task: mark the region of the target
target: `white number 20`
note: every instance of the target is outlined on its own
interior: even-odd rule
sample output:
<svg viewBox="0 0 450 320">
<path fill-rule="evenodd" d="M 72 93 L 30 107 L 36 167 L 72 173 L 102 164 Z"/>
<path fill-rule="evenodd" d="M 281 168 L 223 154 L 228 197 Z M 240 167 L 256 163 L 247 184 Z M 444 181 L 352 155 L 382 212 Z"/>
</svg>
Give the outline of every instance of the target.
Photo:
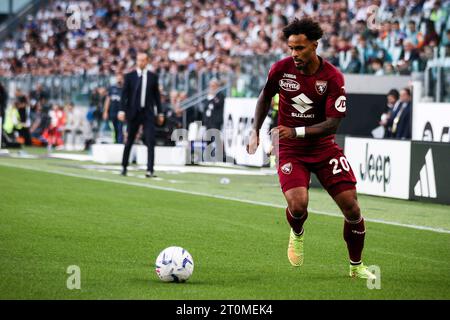
<svg viewBox="0 0 450 320">
<path fill-rule="evenodd" d="M 333 173 L 334 175 L 340 173 L 342 170 L 338 168 L 339 163 L 340 161 L 341 166 L 345 171 L 349 171 L 350 169 L 347 159 L 343 156 L 339 158 L 339 162 L 338 160 L 334 158 L 329 161 L 329 164 L 334 165 L 333 169 Z"/>
</svg>

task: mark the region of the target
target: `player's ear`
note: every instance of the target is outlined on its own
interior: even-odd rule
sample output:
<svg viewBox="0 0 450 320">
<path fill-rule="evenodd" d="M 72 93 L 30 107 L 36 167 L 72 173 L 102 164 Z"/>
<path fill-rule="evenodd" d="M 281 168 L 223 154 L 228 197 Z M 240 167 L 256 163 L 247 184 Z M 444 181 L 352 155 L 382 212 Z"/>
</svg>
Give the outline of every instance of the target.
<svg viewBox="0 0 450 320">
<path fill-rule="evenodd" d="M 313 43 L 313 46 L 316 50 L 318 46 L 318 42 L 316 39 Z"/>
</svg>

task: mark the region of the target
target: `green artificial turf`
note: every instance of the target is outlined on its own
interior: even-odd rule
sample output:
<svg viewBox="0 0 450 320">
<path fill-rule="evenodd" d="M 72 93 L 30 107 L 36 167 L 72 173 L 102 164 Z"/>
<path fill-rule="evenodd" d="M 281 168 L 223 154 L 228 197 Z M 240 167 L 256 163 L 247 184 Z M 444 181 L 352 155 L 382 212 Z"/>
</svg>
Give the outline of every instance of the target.
<svg viewBox="0 0 450 320">
<path fill-rule="evenodd" d="M 4 166 L 0 167 L 0 299 L 446 299 L 450 299 L 450 234 L 419 230 L 370 222 L 366 223 L 367 231 L 364 260 L 367 265 L 378 265 L 381 271 L 381 289 L 369 289 L 365 280 L 348 278 L 348 262 L 346 246 L 342 236 L 342 218 L 311 214 L 305 226 L 305 265 L 300 268 L 291 268 L 286 255 L 289 229 L 282 209 L 208 197 L 146 188 L 105 181 L 99 181 Z M 195 264 L 193 276 L 184 284 L 165 283 L 160 282 L 153 268 L 158 252 L 171 245 L 183 246 L 192 254 Z M 81 290 L 69 290 L 65 284 L 70 275 L 66 271 L 70 265 L 79 265 L 81 272 Z M 382 206 L 394 213 L 396 207 L 385 202 Z M 419 206 L 418 212 L 424 204 L 409 202 L 410 207 Z M 323 191 L 313 191 L 323 197 L 327 194 Z"/>
</svg>

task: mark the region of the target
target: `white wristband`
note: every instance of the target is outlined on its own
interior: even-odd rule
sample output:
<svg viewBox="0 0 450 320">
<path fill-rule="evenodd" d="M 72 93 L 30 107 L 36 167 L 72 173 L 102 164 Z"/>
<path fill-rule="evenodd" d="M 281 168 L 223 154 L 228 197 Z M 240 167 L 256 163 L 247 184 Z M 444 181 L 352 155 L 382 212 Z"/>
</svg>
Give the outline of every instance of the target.
<svg viewBox="0 0 450 320">
<path fill-rule="evenodd" d="M 303 126 L 301 127 L 296 127 L 295 130 L 297 139 L 298 138 L 304 138 L 305 136 L 305 127 Z"/>
</svg>

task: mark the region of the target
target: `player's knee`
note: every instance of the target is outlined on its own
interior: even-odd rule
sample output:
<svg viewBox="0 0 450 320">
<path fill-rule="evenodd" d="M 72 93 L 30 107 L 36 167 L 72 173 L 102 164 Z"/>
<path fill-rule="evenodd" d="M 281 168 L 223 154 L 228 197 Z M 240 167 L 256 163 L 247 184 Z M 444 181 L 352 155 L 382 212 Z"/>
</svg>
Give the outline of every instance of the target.
<svg viewBox="0 0 450 320">
<path fill-rule="evenodd" d="M 301 201 L 297 201 L 293 200 L 295 201 L 290 201 L 288 204 L 289 209 L 291 213 L 294 217 L 301 217 L 307 214 L 307 204 Z"/>
<path fill-rule="evenodd" d="M 352 201 L 344 206 L 342 209 L 344 214 L 347 219 L 352 221 L 357 220 L 360 218 L 361 214 L 359 205 L 357 201 Z"/>
</svg>

